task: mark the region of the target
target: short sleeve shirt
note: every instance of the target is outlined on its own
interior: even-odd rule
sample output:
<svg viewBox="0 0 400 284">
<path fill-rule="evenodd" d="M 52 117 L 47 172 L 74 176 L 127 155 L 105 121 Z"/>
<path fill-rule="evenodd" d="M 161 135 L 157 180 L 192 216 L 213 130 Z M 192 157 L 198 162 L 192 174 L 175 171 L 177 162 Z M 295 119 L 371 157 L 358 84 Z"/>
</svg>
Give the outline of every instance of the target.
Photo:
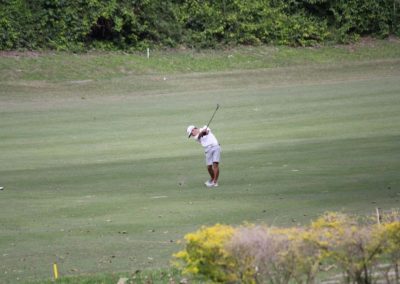
<svg viewBox="0 0 400 284">
<path fill-rule="evenodd" d="M 211 129 L 205 126 L 202 128 L 200 128 L 200 132 L 206 129 L 209 131 L 208 134 L 198 139 L 198 137 L 195 137 L 200 144 L 206 149 L 213 146 L 217 146 L 219 145 L 218 141 L 214 135 L 211 131 Z"/>
</svg>

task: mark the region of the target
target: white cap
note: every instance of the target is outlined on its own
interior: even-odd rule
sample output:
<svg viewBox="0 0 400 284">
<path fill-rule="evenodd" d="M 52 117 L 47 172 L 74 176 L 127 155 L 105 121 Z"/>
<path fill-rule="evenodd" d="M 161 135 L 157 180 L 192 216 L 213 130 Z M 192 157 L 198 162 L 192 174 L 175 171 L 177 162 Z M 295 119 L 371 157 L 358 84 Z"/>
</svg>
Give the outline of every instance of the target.
<svg viewBox="0 0 400 284">
<path fill-rule="evenodd" d="M 191 136 L 191 134 L 192 130 L 196 127 L 193 125 L 191 125 L 187 127 L 187 130 L 188 138 L 192 137 Z"/>
</svg>

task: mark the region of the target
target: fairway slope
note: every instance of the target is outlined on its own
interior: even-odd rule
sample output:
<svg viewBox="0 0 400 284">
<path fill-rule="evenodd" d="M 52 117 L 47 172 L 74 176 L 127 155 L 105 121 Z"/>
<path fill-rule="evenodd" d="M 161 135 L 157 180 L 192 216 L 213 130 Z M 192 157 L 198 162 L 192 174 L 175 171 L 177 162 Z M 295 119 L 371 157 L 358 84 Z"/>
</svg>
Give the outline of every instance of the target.
<svg viewBox="0 0 400 284">
<path fill-rule="evenodd" d="M 168 267 L 172 254 L 180 249 L 179 241 L 185 234 L 205 225 L 220 223 L 236 225 L 247 222 L 286 226 L 306 224 L 326 211 L 343 211 L 347 213 L 370 214 L 378 207 L 384 210 L 399 207 L 400 197 L 400 135 L 399 131 L 400 111 L 400 59 L 377 58 L 355 61 L 283 66 L 272 68 L 225 70 L 194 72 L 155 72 L 148 74 L 122 74 L 96 80 L 86 74 L 76 79 L 65 73 L 66 80 L 37 80 L 31 77 L 10 79 L 16 70 L 3 69 L 0 84 L 0 185 L 5 187 L 0 193 L 0 283 L 12 283 L 51 278 L 52 263 L 57 262 L 61 276 L 115 272 L 133 272 L 139 269 Z M 222 105 L 210 126 L 223 148 L 219 188 L 210 190 L 203 186 L 207 176 L 202 149 L 195 141 L 187 139 L 185 131 L 188 125 L 204 126 L 218 103 Z"/>
</svg>

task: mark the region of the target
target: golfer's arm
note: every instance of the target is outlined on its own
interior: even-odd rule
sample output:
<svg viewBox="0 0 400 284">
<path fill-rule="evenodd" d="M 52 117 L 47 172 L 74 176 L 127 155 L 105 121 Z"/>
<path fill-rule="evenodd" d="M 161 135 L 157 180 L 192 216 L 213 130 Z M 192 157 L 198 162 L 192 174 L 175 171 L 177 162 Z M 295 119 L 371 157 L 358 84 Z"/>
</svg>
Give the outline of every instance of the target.
<svg viewBox="0 0 400 284">
<path fill-rule="evenodd" d="M 208 135 L 209 132 L 208 129 L 205 129 L 201 131 L 198 136 L 199 138 L 198 139 L 202 138 L 204 136 Z"/>
<path fill-rule="evenodd" d="M 197 139 L 200 140 L 201 138 L 202 137 L 207 135 L 208 133 L 208 129 L 203 129 L 205 130 L 200 131 L 199 135 Z"/>
</svg>

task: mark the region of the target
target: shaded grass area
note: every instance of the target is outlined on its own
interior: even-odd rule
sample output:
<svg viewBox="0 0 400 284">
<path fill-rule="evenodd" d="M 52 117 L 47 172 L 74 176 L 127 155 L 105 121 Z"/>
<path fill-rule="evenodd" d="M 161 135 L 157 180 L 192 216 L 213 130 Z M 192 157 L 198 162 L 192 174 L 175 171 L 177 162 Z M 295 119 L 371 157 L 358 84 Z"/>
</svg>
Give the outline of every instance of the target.
<svg viewBox="0 0 400 284">
<path fill-rule="evenodd" d="M 231 70 L 209 63 L 208 72 L 186 72 L 177 63 L 172 74 L 164 75 L 167 69 L 161 61 L 144 71 L 140 69 L 133 75 L 117 70 L 116 66 L 128 64 L 123 60 L 112 63 L 115 57 L 125 58 L 129 55 L 41 55 L 36 58 L 1 58 L 0 85 L 0 185 L 6 188 L 0 192 L 0 283 L 10 283 L 52 279 L 52 262 L 58 262 L 61 277 L 113 273 L 103 282 L 114 281 L 120 273 L 132 275 L 138 270 L 168 267 L 172 253 L 180 249 L 179 239 L 203 225 L 219 223 L 236 225 L 246 221 L 281 226 L 303 225 L 326 211 L 341 211 L 366 215 L 378 207 L 384 210 L 398 207 L 400 196 L 399 162 L 400 66 L 397 51 L 388 51 L 379 57 L 377 51 L 364 51 L 374 53 L 373 58 L 336 59 L 327 53 L 324 60 L 309 60 L 305 57 L 280 62 L 277 68 L 247 70 L 244 64 L 237 70 Z M 207 178 L 202 149 L 185 135 L 186 126 L 193 123 L 199 125 L 206 124 L 217 102 L 222 105 L 211 126 L 223 147 L 220 186 L 218 190 L 206 190 L 202 184 Z M 87 283 L 102 283 L 102 276 L 89 277 Z M 261 57 L 261 47 L 256 55 L 247 49 L 240 52 L 244 58 L 248 53 Z M 295 53 L 321 52 L 319 50 L 288 50 Z M 24 63 L 33 75 L 18 71 Z M 88 66 L 78 64 L 88 57 L 96 59 L 87 62 Z M 87 277 L 83 276 L 79 281 L 85 283 Z M 180 58 L 187 55 L 169 54 Z M 303 59 L 306 65 L 297 65 Z"/>
<path fill-rule="evenodd" d="M 256 70 L 262 68 L 266 68 L 309 65 L 314 64 L 339 64 L 353 62 L 362 62 L 366 60 L 389 60 L 400 57 L 399 46 L 400 42 L 396 37 L 389 40 L 379 40 L 365 39 L 356 44 L 343 46 L 327 46 L 316 48 L 297 48 L 268 46 L 252 47 L 238 47 L 230 49 L 216 50 L 170 50 L 166 51 L 158 50 L 152 51 L 149 60 L 146 56 L 146 52 L 140 53 L 107 53 L 91 52 L 84 54 L 69 55 L 62 53 L 3 53 L 0 62 L 0 80 L 48 81 L 52 82 L 73 81 L 84 83 L 88 80 L 103 80 L 107 81 L 124 76 L 158 74 L 166 75 L 199 72 L 217 72 L 235 70 Z"/>
</svg>

